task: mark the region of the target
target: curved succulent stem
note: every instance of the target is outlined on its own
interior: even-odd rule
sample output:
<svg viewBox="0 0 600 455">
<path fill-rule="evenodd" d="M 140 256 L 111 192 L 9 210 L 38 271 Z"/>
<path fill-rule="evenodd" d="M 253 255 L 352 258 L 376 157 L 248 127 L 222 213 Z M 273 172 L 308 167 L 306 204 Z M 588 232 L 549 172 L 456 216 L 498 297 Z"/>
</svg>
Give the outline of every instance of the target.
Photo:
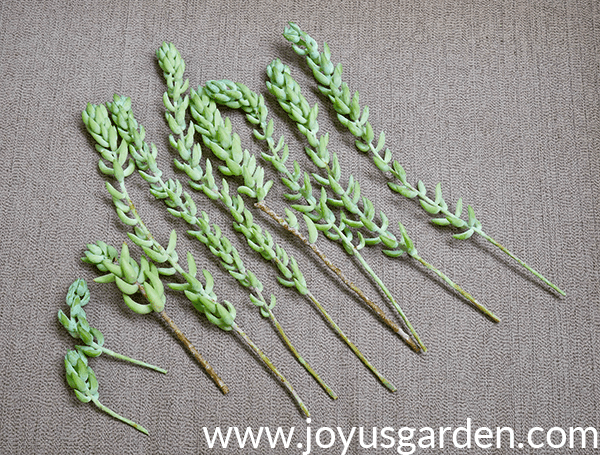
<svg viewBox="0 0 600 455">
<path fill-rule="evenodd" d="M 58 320 L 73 338 L 80 340 L 85 344 L 76 346 L 77 351 L 82 355 L 91 357 L 95 357 L 103 353 L 115 358 L 122 360 L 166 374 L 167 370 L 159 367 L 124 355 L 111 350 L 104 346 L 105 339 L 103 334 L 97 329 L 90 326 L 85 311 L 83 307 L 89 303 L 91 296 L 86 281 L 78 277 L 70 286 L 66 298 L 67 305 L 69 306 L 69 317 L 61 310 L 58 311 Z M 97 253 L 102 253 L 102 248 L 97 245 L 88 245 Z M 91 262 L 87 257 L 94 254 L 92 251 L 87 251 L 86 258 L 82 258 L 87 262 Z"/>
<path fill-rule="evenodd" d="M 246 343 L 250 346 L 263 362 L 276 376 L 294 398 L 298 405 L 307 417 L 310 416 L 309 411 L 298 394 L 291 384 L 277 369 L 269 359 L 252 341 L 245 332 L 244 332 L 234 323 L 232 327 L 235 332 L 239 334 Z"/>
<path fill-rule="evenodd" d="M 66 353 L 64 361 L 66 372 L 66 377 L 68 385 L 72 388 L 78 400 L 84 403 L 89 403 L 91 400 L 100 410 L 129 425 L 147 435 L 148 431 L 140 425 L 118 414 L 109 408 L 103 405 L 99 400 L 99 386 L 97 378 L 93 370 L 88 364 L 88 358 L 83 352 L 71 350 Z"/>
</svg>

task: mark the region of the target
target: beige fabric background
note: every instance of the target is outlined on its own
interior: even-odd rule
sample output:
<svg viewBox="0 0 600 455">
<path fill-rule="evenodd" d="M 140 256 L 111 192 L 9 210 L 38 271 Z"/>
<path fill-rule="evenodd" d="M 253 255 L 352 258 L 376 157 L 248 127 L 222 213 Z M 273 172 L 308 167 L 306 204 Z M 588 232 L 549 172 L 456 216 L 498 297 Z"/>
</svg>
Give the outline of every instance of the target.
<svg viewBox="0 0 600 455">
<path fill-rule="evenodd" d="M 388 393 L 339 340 L 307 300 L 277 284 L 271 269 L 250 252 L 222 209 L 197 194 L 197 203 L 219 222 L 263 282 L 278 297 L 277 316 L 300 351 L 341 396 L 332 402 L 283 346 L 269 322 L 260 318 L 244 291 L 202 247 L 184 236 L 185 226 L 169 218 L 138 176 L 131 176 L 131 194 L 158 239 L 165 242 L 171 229 L 180 231 L 180 256 L 189 248 L 215 276 L 219 295 L 237 304 L 239 323 L 292 381 L 312 412 L 311 429 L 340 426 L 346 434 L 353 427 L 459 427 L 470 417 L 473 427 L 513 427 L 520 442 L 531 427 L 599 426 L 600 377 L 598 287 L 600 132 L 598 85 L 600 57 L 600 9 L 596 1 L 313 1 L 296 2 L 242 1 L 70 1 L 40 2 L 7 0 L 0 7 L 0 173 L 0 253 L 1 322 L 0 452 L 10 454 L 133 454 L 280 453 L 263 444 L 260 449 L 209 450 L 202 429 L 220 426 L 294 428 L 297 438 L 288 453 L 302 453 L 294 444 L 305 439 L 307 423 L 289 396 L 238 339 L 211 326 L 181 296 L 169 292 L 167 310 L 233 390 L 223 396 L 158 318 L 130 313 L 113 287 L 91 282 L 98 272 L 80 261 L 86 243 L 102 239 L 119 246 L 127 232 L 114 213 L 95 154 L 79 116 L 88 101 L 101 104 L 117 93 L 131 96 L 138 120 L 146 126 L 148 140 L 157 143 L 166 177 L 186 178 L 174 170 L 162 105 L 163 80 L 153 54 L 164 40 L 174 42 L 184 57 L 192 87 L 218 77 L 234 79 L 264 93 L 278 123 L 276 131 L 289 139 L 293 158 L 304 162 L 301 139 L 264 87 L 266 65 L 277 56 L 290 66 L 311 102 L 321 102 L 320 123 L 341 160 L 346 180 L 351 172 L 362 182 L 362 190 L 395 221 L 403 220 L 423 257 L 440 267 L 503 319 L 494 326 L 421 266 L 407 259 L 388 260 L 375 247 L 364 254 L 398 299 L 431 351 L 417 356 L 386 328 L 309 253 L 260 214 L 255 214 L 298 259 L 308 281 L 338 323 L 399 391 Z M 566 298 L 557 297 L 480 237 L 462 242 L 428 223 L 429 216 L 414 202 L 391 193 L 370 160 L 354 150 L 352 137 L 337 126 L 332 111 L 316 90 L 303 62 L 280 35 L 288 19 L 296 21 L 320 43 L 328 41 L 334 61 L 343 63 L 347 82 L 370 107 L 373 127 L 386 131 L 388 144 L 414 181 L 421 179 L 432 189 L 439 180 L 452 207 L 459 197 L 475 207 L 485 229 L 568 292 Z M 75 344 L 55 319 L 70 283 L 79 276 L 89 281 L 93 302 L 86 308 L 90 323 L 104 332 L 107 347 L 170 369 L 166 376 L 102 356 L 90 361 L 100 382 L 100 398 L 107 406 L 149 428 L 149 438 L 76 399 L 64 380 L 63 355 Z M 338 245 L 320 244 L 392 316 L 391 305 Z M 230 113 L 246 147 L 257 155 L 261 150 L 238 114 Z M 396 453 L 394 449 L 361 449 L 356 436 L 347 453 Z M 280 211 L 285 207 L 282 187 L 277 181 L 270 198 Z M 481 450 L 435 449 L 416 453 L 477 453 Z M 313 453 L 341 453 L 340 441 L 330 450 L 314 448 Z M 590 450 L 544 450 L 535 453 L 586 453 Z M 509 449 L 490 449 L 486 453 L 508 453 Z"/>
</svg>

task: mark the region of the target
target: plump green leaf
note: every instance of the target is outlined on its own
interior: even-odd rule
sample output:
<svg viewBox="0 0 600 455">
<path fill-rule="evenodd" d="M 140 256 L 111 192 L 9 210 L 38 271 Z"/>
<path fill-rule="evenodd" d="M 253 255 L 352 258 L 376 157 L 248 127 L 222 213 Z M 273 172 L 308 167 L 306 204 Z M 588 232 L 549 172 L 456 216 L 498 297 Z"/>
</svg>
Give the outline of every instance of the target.
<svg viewBox="0 0 600 455">
<path fill-rule="evenodd" d="M 442 195 L 441 185 L 441 182 L 438 182 L 435 189 L 435 202 L 438 206 L 443 200 Z"/>
<path fill-rule="evenodd" d="M 128 295 L 132 295 L 138 292 L 138 288 L 137 284 L 131 284 L 126 282 L 122 279 L 118 277 L 115 277 L 115 281 L 117 286 L 121 292 Z"/>
<path fill-rule="evenodd" d="M 318 231 L 313 221 L 305 214 L 303 214 L 303 217 L 306 224 L 308 230 L 309 240 L 310 243 L 313 244 L 317 241 L 318 237 Z"/>
<path fill-rule="evenodd" d="M 388 182 L 388 186 L 394 191 L 408 198 L 412 198 L 416 197 L 419 193 L 416 191 L 410 189 L 403 185 L 400 185 L 392 182 Z"/>
<path fill-rule="evenodd" d="M 387 250 L 382 250 L 384 254 L 385 254 L 390 257 L 394 258 L 402 256 L 404 253 L 404 251 L 402 250 L 389 250 L 385 249 Z"/>
<path fill-rule="evenodd" d="M 126 304 L 131 310 L 138 314 L 147 314 L 152 313 L 153 310 L 149 304 L 140 304 L 136 302 L 132 299 L 128 295 L 124 294 L 123 297 Z"/>
<path fill-rule="evenodd" d="M 168 257 L 166 254 L 158 252 L 150 248 L 144 247 L 143 250 L 146 255 L 153 261 L 157 263 L 163 263 L 167 261 Z"/>
<path fill-rule="evenodd" d="M 441 226 L 446 226 L 450 225 L 450 221 L 448 219 L 444 218 L 433 218 L 435 219 L 431 219 L 431 223 Z"/>
<path fill-rule="evenodd" d="M 476 217 L 473 209 L 472 206 L 468 205 L 468 219 L 467 224 L 469 227 L 473 227 L 476 223 L 478 221 Z"/>
<path fill-rule="evenodd" d="M 403 223 L 398 222 L 399 228 L 401 232 L 403 238 L 407 253 L 411 255 L 415 255 L 417 254 L 416 249 L 405 228 L 402 224 Z"/>
<path fill-rule="evenodd" d="M 459 198 L 456 204 L 456 208 L 455 215 L 456 217 L 460 217 L 462 213 L 463 204 L 462 199 L 463 198 Z"/>
<path fill-rule="evenodd" d="M 438 207 L 430 204 L 421 199 L 419 201 L 423 209 L 429 213 L 434 215 L 440 212 L 440 208 Z"/>
<path fill-rule="evenodd" d="M 170 255 L 174 252 L 177 240 L 177 236 L 176 231 L 177 230 L 173 229 L 170 234 L 168 245 L 166 251 L 166 255 Z"/>
<path fill-rule="evenodd" d="M 464 240 L 468 239 L 472 236 L 474 232 L 473 229 L 470 229 L 466 231 L 458 234 L 454 234 L 453 237 L 460 240 Z"/>
</svg>

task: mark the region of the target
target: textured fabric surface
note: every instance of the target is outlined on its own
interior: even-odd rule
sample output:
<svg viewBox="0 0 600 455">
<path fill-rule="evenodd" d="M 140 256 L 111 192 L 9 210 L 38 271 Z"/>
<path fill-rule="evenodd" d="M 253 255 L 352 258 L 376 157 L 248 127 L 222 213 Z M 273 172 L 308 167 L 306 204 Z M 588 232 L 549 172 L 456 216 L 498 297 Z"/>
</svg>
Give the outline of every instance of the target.
<svg viewBox="0 0 600 455">
<path fill-rule="evenodd" d="M 343 453 L 338 429 L 355 434 L 345 454 L 398 452 L 398 428 L 420 428 L 450 427 L 443 448 L 416 448 L 416 453 L 478 453 L 480 448 L 452 448 L 452 431 L 470 421 L 473 427 L 512 427 L 516 443 L 526 443 L 527 431 L 540 426 L 533 441 L 546 444 L 535 453 L 590 453 L 589 448 L 552 450 L 545 438 L 546 429 L 600 427 L 599 290 L 598 286 L 600 134 L 598 87 L 600 63 L 600 9 L 596 1 L 309 1 L 292 3 L 263 1 L 65 1 L 43 2 L 4 0 L 0 7 L 0 128 L 1 318 L 0 452 L 9 454 L 118 453 L 129 454 L 284 453 L 263 441 L 258 448 L 238 448 L 233 433 L 227 449 L 210 449 L 203 431 L 232 427 L 295 430 L 289 453 L 303 453 L 309 426 L 315 453 Z M 272 268 L 251 252 L 223 209 L 198 193 L 195 200 L 220 226 L 279 303 L 274 310 L 291 340 L 340 397 L 333 402 L 293 358 L 268 321 L 261 318 L 244 291 L 202 245 L 185 236 L 186 225 L 170 217 L 136 174 L 130 177 L 130 194 L 158 240 L 165 243 L 172 228 L 179 230 L 179 256 L 193 250 L 200 265 L 214 273 L 216 293 L 237 305 L 237 321 L 294 385 L 312 413 L 309 425 L 291 398 L 238 337 L 210 325 L 179 293 L 168 292 L 167 311 L 232 389 L 224 397 L 158 317 L 132 314 L 113 285 L 93 283 L 98 271 L 80 261 L 86 243 L 102 239 L 118 247 L 129 232 L 115 214 L 80 114 L 87 102 L 103 103 L 118 93 L 132 97 L 134 111 L 158 149 L 165 176 L 188 180 L 174 169 L 162 102 L 164 83 L 153 54 L 163 41 L 173 41 L 185 60 L 192 87 L 220 77 L 240 81 L 263 94 L 293 157 L 313 171 L 303 153 L 304 141 L 265 88 L 265 66 L 277 56 L 290 66 L 310 102 L 320 102 L 320 130 L 330 132 L 330 148 L 339 155 L 345 182 L 351 173 L 361 182 L 362 192 L 389 215 L 393 231 L 402 219 L 423 257 L 441 269 L 502 318 L 497 325 L 484 318 L 432 273 L 410 258 L 389 259 L 376 247 L 363 250 L 366 259 L 396 297 L 430 350 L 417 356 L 388 329 L 307 250 L 258 211 L 253 214 L 296 258 L 316 296 L 360 349 L 399 390 L 389 393 L 331 330 L 308 299 L 278 285 Z M 460 197 L 475 208 L 485 230 L 568 292 L 560 298 L 481 237 L 459 242 L 448 229 L 433 227 L 418 203 L 391 192 L 369 157 L 355 150 L 352 136 L 338 125 L 333 109 L 319 93 L 306 66 L 280 34 L 289 19 L 332 49 L 332 60 L 344 64 L 344 80 L 360 94 L 377 135 L 382 129 L 395 156 L 405 167 L 412 184 L 421 179 L 431 191 L 438 181 L 451 208 Z M 76 344 L 55 319 L 70 284 L 77 276 L 87 279 L 93 300 L 86 308 L 90 323 L 104 332 L 107 348 L 168 368 L 167 376 L 103 356 L 89 360 L 99 379 L 101 402 L 150 429 L 149 438 L 75 398 L 64 377 L 63 355 Z M 397 322 L 399 318 L 378 288 L 340 246 L 320 240 L 318 245 Z M 247 149 L 258 155 L 262 149 L 238 113 L 228 112 Z M 280 213 L 286 206 L 283 187 L 267 164 L 267 177 L 276 180 L 269 200 Z M 320 427 L 330 427 L 337 438 L 330 449 L 316 447 L 315 434 Z M 377 427 L 378 447 L 363 448 L 358 437 L 362 426 L 365 446 Z M 507 438 L 502 448 L 490 447 L 486 453 L 509 453 Z M 323 446 L 331 439 L 329 429 L 318 433 Z M 560 445 L 560 431 L 551 432 L 551 444 Z M 386 426 L 396 443 L 380 436 Z"/>
</svg>

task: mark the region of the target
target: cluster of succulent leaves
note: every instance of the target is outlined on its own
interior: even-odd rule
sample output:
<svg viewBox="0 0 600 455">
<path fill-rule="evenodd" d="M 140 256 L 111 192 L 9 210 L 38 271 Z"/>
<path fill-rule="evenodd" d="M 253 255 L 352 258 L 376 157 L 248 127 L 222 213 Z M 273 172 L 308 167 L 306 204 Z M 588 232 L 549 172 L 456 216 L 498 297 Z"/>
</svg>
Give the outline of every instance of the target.
<svg viewBox="0 0 600 455">
<path fill-rule="evenodd" d="M 70 387 L 74 389 L 75 394 L 79 400 L 85 403 L 89 402 L 93 399 L 99 399 L 98 386 L 98 381 L 93 371 L 88 364 L 87 356 L 78 350 L 69 350 L 65 356 L 65 364 L 67 381 Z"/>
<path fill-rule="evenodd" d="M 360 215 L 359 220 L 351 220 L 342 211 L 339 225 L 329 205 L 338 207 L 346 205 L 351 213 L 359 214 L 360 210 L 357 204 L 361 198 L 359 182 L 351 176 L 346 190 L 340 184 L 341 171 L 336 153 L 330 155 L 327 148 L 328 133 L 317 139 L 315 130 L 319 128 L 316 122 L 317 104 L 311 110 L 303 97 L 299 99 L 299 107 L 284 104 L 284 108 L 291 112 L 294 119 L 310 123 L 312 130 L 301 124 L 299 127 L 316 149 L 306 148 L 307 152 L 322 167 L 329 168 L 330 174 L 327 179 L 315 174 L 311 176 L 321 185 L 320 198 L 314 196 L 310 173 L 303 172 L 298 162 L 294 160 L 292 170 L 285 165 L 289 157 L 289 151 L 282 135 L 276 145 L 273 136 L 273 119 L 267 121 L 268 111 L 262 96 L 248 91 L 247 87 L 240 83 L 224 81 L 209 81 L 206 85 L 206 92 L 211 98 L 227 106 L 244 109 L 251 123 L 262 126 L 263 130 L 254 129 L 254 136 L 267 142 L 270 153 L 262 152 L 262 157 L 283 175 L 281 179 L 289 190 L 284 196 L 292 202 L 304 202 L 292 204 L 292 208 L 302 213 L 311 243 L 315 242 L 320 230 L 331 240 L 340 240 L 350 255 L 369 244 L 377 244 L 382 242 L 390 248 L 397 248 L 400 244 L 392 233 L 387 230 L 388 220 L 385 214 L 380 214 L 382 221 L 380 226 L 373 222 L 375 211 L 372 203 L 366 197 L 362 198 L 366 208 Z M 350 228 L 357 228 L 366 226 L 379 235 L 365 238 L 361 232 L 357 232 L 358 245 L 352 243 L 354 236 Z M 298 227 L 299 223 L 292 211 L 286 210 L 287 220 L 290 226 Z M 337 193 L 338 199 L 328 197 L 324 186 L 332 186 Z M 396 254 L 390 250 L 389 254 Z"/>
<path fill-rule="evenodd" d="M 345 191 L 341 183 L 341 173 L 335 153 L 330 167 L 330 155 L 327 149 L 327 135 L 317 137 L 319 128 L 316 116 L 316 107 L 311 108 L 309 115 L 299 115 L 298 112 L 305 114 L 309 111 L 308 103 L 302 94 L 299 84 L 293 79 L 287 66 L 276 58 L 267 68 L 268 81 L 267 86 L 276 97 L 280 105 L 296 123 L 299 130 L 306 136 L 310 146 L 304 149 L 317 167 L 325 170 L 327 177 L 312 174 L 313 178 L 321 187 L 321 207 L 328 205 L 340 209 L 344 225 L 354 229 L 363 229 L 374 236 L 366 240 L 358 230 L 357 233 L 360 239 L 359 247 L 381 243 L 386 247 L 383 251 L 386 255 L 393 257 L 401 256 L 405 252 L 432 271 L 469 301 L 473 305 L 492 320 L 498 322 L 499 318 L 482 305 L 441 271 L 426 261 L 419 255 L 415 246 L 401 222 L 397 222 L 402 236 L 399 240 L 387 230 L 388 219 L 384 212 L 380 211 L 382 225 L 378 226 L 374 221 L 375 211 L 373 203 L 366 197 L 362 196 L 362 206 L 350 199 L 354 185 L 349 185 Z M 422 348 L 426 349 L 392 296 L 355 248 L 354 253 L 364 267 L 379 285 L 398 310 L 407 326 Z M 326 187 L 330 187 L 339 199 L 327 197 Z M 343 238 L 336 229 L 337 236 L 333 239 Z M 329 213 L 325 212 L 332 220 L 333 216 Z M 344 211 L 348 212 L 349 216 L 344 216 Z M 305 208 L 297 207 L 300 211 Z"/>
<path fill-rule="evenodd" d="M 436 184 L 433 198 L 429 197 L 425 184 L 420 179 L 414 187 L 408 180 L 405 170 L 397 160 L 392 160 L 392 152 L 385 145 L 385 132 L 381 131 L 376 143 L 373 128 L 368 120 L 369 116 L 369 107 L 360 108 L 358 90 L 352 95 L 348 86 L 342 79 L 342 64 L 332 64 L 329 46 L 324 42 L 322 53 L 316 41 L 297 25 L 291 21 L 282 34 L 292 45 L 296 53 L 306 57 L 306 63 L 311 70 L 320 92 L 329 99 L 339 121 L 356 138 L 355 142 L 356 148 L 362 152 L 371 153 L 375 165 L 383 174 L 388 172 L 397 180 L 388 182 L 390 189 L 408 198 L 417 198 L 425 211 L 432 215 L 441 215 L 443 216 L 431 219 L 431 223 L 441 226 L 450 226 L 463 231 L 452 235 L 455 239 L 466 240 L 476 233 L 500 249 L 547 285 L 562 295 L 566 295 L 563 291 L 508 250 L 483 231 L 481 222 L 477 218 L 472 207 L 468 206 L 466 219 L 461 218 L 463 210 L 462 198 L 457 200 L 454 211 L 450 210 L 442 195 L 441 183 Z"/>
<path fill-rule="evenodd" d="M 293 171 L 288 171 L 285 164 L 289 156 L 289 149 L 282 135 L 277 142 L 273 139 L 274 127 L 274 121 L 268 117 L 268 110 L 263 95 L 253 92 L 244 84 L 227 80 L 212 81 L 206 83 L 202 91 L 218 104 L 243 111 L 247 120 L 253 127 L 253 134 L 256 139 L 266 142 L 270 153 L 262 152 L 262 158 L 273 165 L 277 171 L 283 174 L 282 181 L 289 186 L 294 184 L 303 175 L 298 163 L 294 162 Z M 290 209 L 285 209 L 287 220 L 279 215 L 268 206 L 264 200 L 257 200 L 255 206 L 269 215 L 283 227 L 312 249 L 323 262 L 340 278 L 341 282 L 347 286 L 354 292 L 374 311 L 377 316 L 415 350 L 420 349 L 412 340 L 395 322 L 391 320 L 379 306 L 366 296 L 364 292 L 349 279 L 336 264 L 332 263 L 326 255 L 315 243 L 318 238 L 318 229 L 326 229 L 327 226 L 317 225 L 305 213 L 303 216 L 308 234 L 307 238 L 300 230 L 300 226 L 296 217 Z M 287 193 L 286 197 L 292 201 L 296 201 L 303 195 Z M 306 191 L 306 198 L 312 198 L 312 191 Z M 310 179 L 304 179 L 302 183 L 307 182 L 306 190 L 310 184 Z M 244 191 L 248 195 L 252 197 L 252 192 Z M 241 192 L 246 189 L 240 187 Z"/>
<path fill-rule="evenodd" d="M 58 320 L 73 338 L 81 340 L 84 344 L 75 346 L 77 350 L 89 357 L 96 357 L 103 353 L 124 360 L 153 369 L 163 373 L 167 373 L 164 369 L 151 365 L 139 361 L 117 353 L 109 349 L 104 346 L 104 337 L 101 331 L 89 325 L 83 306 L 87 305 L 90 300 L 90 293 L 86 282 L 82 279 L 77 279 L 71 285 L 67 293 L 66 300 L 69 310 L 69 315 L 65 314 L 60 308 L 58 312 Z M 103 242 L 98 242 L 98 245 L 88 245 L 89 250 L 86 253 L 86 257 L 83 261 L 90 262 L 89 257 L 97 257 L 96 253 L 103 251 L 107 251 L 114 252 L 116 256 L 116 250 Z"/>
<path fill-rule="evenodd" d="M 304 197 L 308 204 L 304 206 L 292 205 L 293 209 L 312 215 L 313 222 L 323 220 L 326 226 L 335 224 L 335 216 L 329 207 L 342 208 L 339 230 L 343 231 L 348 241 L 342 242 L 349 255 L 367 245 L 383 244 L 387 249 L 383 251 L 394 256 L 408 250 L 409 254 L 417 254 L 413 244 L 400 241 L 388 230 L 388 217 L 380 210 L 381 225 L 377 225 L 374 220 L 376 213 L 373 203 L 360 193 L 360 184 L 352 175 L 345 189 L 341 184 L 341 170 L 337 154 L 328 152 L 329 133 L 318 136 L 319 126 L 317 119 L 318 103 L 311 108 L 302 93 L 299 85 L 291 76 L 289 67 L 276 58 L 267 68 L 267 87 L 295 123 L 299 130 L 306 138 L 309 144 L 305 151 L 315 165 L 326 172 L 326 177 L 312 172 L 312 177 L 320 187 L 321 197 L 318 201 L 313 197 L 309 174 L 304 172 L 302 179 L 295 165 L 295 172 L 284 182 L 293 193 L 288 198 Z M 340 235 L 336 232 L 322 228 L 327 237 L 339 241 Z M 355 247 L 352 243 L 352 229 L 356 229 L 359 244 Z M 358 229 L 363 228 L 372 235 L 366 239 Z M 328 197 L 326 187 L 330 188 L 336 196 Z M 346 216 L 345 211 L 353 217 Z M 363 209 L 358 204 L 362 202 Z"/>
<path fill-rule="evenodd" d="M 88 289 L 87 284 L 83 279 L 77 279 L 69 288 L 67 294 L 66 301 L 69 308 L 69 317 L 59 308 L 58 315 L 58 320 L 73 338 L 82 340 L 85 345 L 76 348 L 88 356 L 95 357 L 103 353 L 101 348 L 104 343 L 104 336 L 99 330 L 90 326 L 87 320 L 86 314 L 83 308 L 90 300 L 90 293 Z"/>
<path fill-rule="evenodd" d="M 249 90 L 245 85 L 226 80 L 221 81 L 210 81 L 206 84 L 205 93 L 212 99 L 231 108 L 243 109 L 249 122 L 262 128 L 253 130 L 254 135 L 257 139 L 266 141 L 268 145 L 270 154 L 262 151 L 262 157 L 273 165 L 276 170 L 283 174 L 282 181 L 292 192 L 284 194 L 289 201 L 296 201 L 303 198 L 307 205 L 292 204 L 292 208 L 302 212 L 308 233 L 309 243 L 315 243 L 318 236 L 318 231 L 322 231 L 332 239 L 339 240 L 340 236 L 331 230 L 335 220 L 334 216 L 322 197 L 319 201 L 314 197 L 309 173 L 302 171 L 297 161 L 293 162 L 293 170 L 287 169 L 286 162 L 289 157 L 289 150 L 282 135 L 276 145 L 273 136 L 273 119 L 268 120 L 268 110 L 263 97 Z M 342 221 L 341 230 L 346 232 L 349 241 L 343 244 L 350 254 L 363 246 L 352 247 L 352 233 L 348 231 Z M 298 220 L 290 210 L 286 209 L 287 223 L 292 228 L 299 227 Z M 352 196 L 356 201 L 360 195 L 359 184 L 352 187 L 358 189 Z M 327 134 L 318 144 L 326 149 Z M 338 173 L 337 156 L 334 155 L 334 173 Z M 329 221 L 322 224 L 315 224 L 322 219 Z M 259 203 L 263 201 L 256 199 Z"/>
<path fill-rule="evenodd" d="M 147 435 L 148 431 L 142 426 L 116 413 L 109 408 L 105 406 L 99 401 L 98 382 L 94 372 L 88 364 L 88 359 L 85 354 L 78 350 L 69 350 L 65 356 L 64 361 L 67 381 L 69 385 L 74 391 L 78 399 L 84 403 L 93 402 L 98 408 Z"/>
<path fill-rule="evenodd" d="M 271 233 L 257 224 L 250 210 L 246 208 L 241 193 L 258 201 L 263 200 L 272 184 L 272 180 L 263 184 L 264 168 L 257 165 L 255 157 L 244 150 L 242 160 L 237 160 L 241 148 L 239 135 L 231 132 L 231 121 L 227 118 L 223 120 L 214 102 L 200 89 L 196 91 L 192 90 L 190 111 L 198 132 L 211 151 L 219 150 L 220 155 L 214 154 L 226 163 L 217 167 L 220 172 L 228 176 L 241 175 L 244 183 L 237 188 L 238 194 L 234 197 L 230 197 L 228 181 L 223 177 L 220 191 L 212 171 L 213 167 L 208 157 L 205 162 L 205 168 L 203 172 L 200 163 L 192 169 L 198 174 L 202 172 L 201 178 L 194 180 L 194 174 L 187 173 L 191 180 L 190 187 L 203 192 L 212 199 L 218 199 L 229 211 L 233 219 L 233 228 L 244 235 L 249 246 L 266 260 L 274 262 L 279 273 L 277 279 L 282 285 L 295 288 L 302 296 L 308 293 L 307 283 L 294 257 L 288 255 L 284 248 L 275 242 Z"/>
<path fill-rule="evenodd" d="M 113 102 L 106 104 L 112 113 L 110 115 L 104 105 L 89 105 L 82 117 L 89 131 L 93 122 L 102 125 L 101 131 L 106 131 L 105 136 L 116 137 L 112 142 L 108 142 L 108 149 L 93 135 L 97 142 L 96 148 L 104 160 L 99 160 L 99 167 L 102 172 L 115 178 L 120 185 L 118 190 L 107 181 L 106 186 L 113 199 L 117 214 L 124 223 L 134 228 L 134 233 L 128 233 L 129 238 L 155 263 L 169 265 L 160 268 L 153 264 L 149 267 L 139 267 L 145 277 L 143 289 L 147 286 L 153 290 L 161 281 L 157 274 L 172 275 L 178 271 L 186 280 L 185 284 L 171 283 L 170 287 L 184 292 L 196 309 L 204 314 L 210 322 L 225 330 L 230 330 L 235 318 L 235 309 L 230 302 L 219 303 L 212 291 L 212 277 L 208 271 L 202 270 L 208 284 L 204 285 L 196 278 L 197 269 L 193 256 L 188 252 L 188 272 L 184 271 L 179 264 L 176 249 L 176 232 L 172 231 L 167 248 L 163 248 L 155 239 L 137 214 L 127 192 L 124 181 L 138 166 L 141 175 L 155 185 L 153 192 L 167 191 L 161 184 L 161 172 L 156 165 L 156 147 L 149 148 L 144 141 L 145 132 L 143 126 L 139 128 L 133 116 L 125 115 L 131 109 L 131 102 L 129 98 L 115 96 Z M 128 262 L 136 263 L 128 254 L 125 261 L 121 256 L 119 264 L 110 265 L 110 258 L 104 258 L 100 264 L 110 272 L 105 280 L 111 280 L 114 274 L 117 285 L 130 284 L 129 291 L 133 291 L 139 277 L 130 270 L 127 275 L 122 271 L 123 267 L 129 269 Z M 124 291 L 124 298 L 127 304 L 138 313 L 159 312 L 164 309 L 164 291 L 159 297 L 162 304 L 155 300 L 146 305 L 138 304 Z M 190 216 L 194 217 L 195 205 L 191 199 L 181 202 Z M 140 162 L 134 158 L 141 157 L 140 152 L 144 157 L 144 165 L 140 166 Z M 121 172 L 124 162 L 128 163 L 127 172 Z M 148 264 L 147 260 L 142 256 L 140 265 Z M 136 151 L 132 154 L 133 158 L 129 158 L 130 149 Z M 155 297 L 150 290 L 150 296 Z"/>
</svg>

